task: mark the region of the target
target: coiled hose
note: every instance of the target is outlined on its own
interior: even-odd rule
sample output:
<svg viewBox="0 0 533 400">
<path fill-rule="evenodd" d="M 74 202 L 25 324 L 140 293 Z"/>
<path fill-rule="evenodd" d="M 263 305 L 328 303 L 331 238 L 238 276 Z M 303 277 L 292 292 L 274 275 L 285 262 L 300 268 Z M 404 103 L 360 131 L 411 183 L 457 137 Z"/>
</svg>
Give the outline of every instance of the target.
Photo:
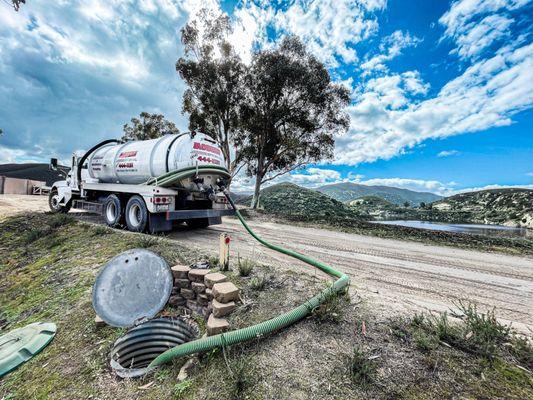
<svg viewBox="0 0 533 400">
<path fill-rule="evenodd" d="M 270 243 L 255 234 L 245 221 L 232 200 L 226 189 L 224 194 L 235 211 L 237 217 L 250 235 L 266 247 L 300 260 L 321 270 L 331 276 L 338 278 L 332 285 L 289 312 L 280 315 L 274 318 L 252 326 L 216 335 L 199 339 L 179 345 L 161 354 L 149 364 L 148 369 L 170 362 L 174 358 L 181 357 L 247 341 L 267 335 L 289 326 L 304 318 L 327 299 L 345 290 L 350 283 L 349 276 L 323 263 L 291 250 Z"/>
</svg>

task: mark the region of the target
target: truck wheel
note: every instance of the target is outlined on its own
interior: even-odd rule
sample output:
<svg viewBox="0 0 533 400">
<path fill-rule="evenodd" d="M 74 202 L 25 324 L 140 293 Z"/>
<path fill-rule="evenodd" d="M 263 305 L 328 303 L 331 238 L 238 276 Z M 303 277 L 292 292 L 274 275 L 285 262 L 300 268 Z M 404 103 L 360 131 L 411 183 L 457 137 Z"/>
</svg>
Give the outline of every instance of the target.
<svg viewBox="0 0 533 400">
<path fill-rule="evenodd" d="M 59 195 L 57 189 L 53 189 L 49 194 L 49 198 L 48 201 L 51 212 L 56 213 L 68 213 L 71 207 L 71 202 L 69 202 L 64 206 L 60 205 L 60 200 L 61 200 Z"/>
<path fill-rule="evenodd" d="M 123 219 L 123 214 L 122 204 L 120 200 L 116 195 L 112 194 L 107 197 L 104 202 L 103 213 L 106 224 L 111 227 L 117 227 L 122 225 Z"/>
<path fill-rule="evenodd" d="M 207 218 L 194 218 L 196 219 L 192 219 L 186 220 L 186 222 L 187 226 L 191 228 L 206 228 L 210 225 L 209 223 L 209 219 Z"/>
<path fill-rule="evenodd" d="M 130 198 L 127 204 L 125 213 L 126 221 L 127 226 L 130 231 L 137 232 L 143 232 L 146 230 L 148 222 L 148 211 L 144 201 L 140 196 L 135 195 Z"/>
</svg>

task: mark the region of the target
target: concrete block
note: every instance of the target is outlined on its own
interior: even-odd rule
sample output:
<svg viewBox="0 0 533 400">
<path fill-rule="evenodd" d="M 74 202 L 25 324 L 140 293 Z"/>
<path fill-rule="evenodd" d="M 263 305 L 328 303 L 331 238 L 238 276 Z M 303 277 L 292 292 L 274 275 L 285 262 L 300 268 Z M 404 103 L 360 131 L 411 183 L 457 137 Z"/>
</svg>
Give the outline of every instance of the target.
<svg viewBox="0 0 533 400">
<path fill-rule="evenodd" d="M 191 269 L 188 273 L 188 277 L 191 281 L 201 283 L 203 283 L 205 275 L 209 274 L 211 270 L 207 269 Z"/>
<path fill-rule="evenodd" d="M 192 300 L 196 298 L 196 294 L 193 290 L 189 289 L 181 289 L 181 296 L 188 300 Z"/>
<path fill-rule="evenodd" d="M 219 283 L 225 282 L 227 281 L 227 277 L 223 274 L 219 273 L 210 273 L 206 275 L 205 274 L 204 281 L 205 285 L 209 288 L 212 288 L 214 284 Z"/>
<path fill-rule="evenodd" d="M 174 295 L 170 297 L 168 302 L 171 306 L 175 307 L 184 306 L 186 303 L 186 299 L 180 295 Z"/>
<path fill-rule="evenodd" d="M 106 323 L 102 318 L 97 315 L 95 317 L 95 323 L 96 327 L 102 327 L 107 325 Z"/>
<path fill-rule="evenodd" d="M 213 299 L 212 304 L 211 302 L 212 306 L 213 315 L 218 318 L 223 317 L 231 313 L 236 307 L 236 305 L 234 301 L 229 302 L 227 303 L 223 303 L 219 302 L 215 299 Z"/>
<path fill-rule="evenodd" d="M 208 336 L 216 335 L 225 331 L 229 328 L 229 322 L 225 319 L 217 318 L 212 314 L 211 314 L 208 319 L 207 324 L 207 332 Z"/>
<path fill-rule="evenodd" d="M 171 267 L 172 272 L 175 279 L 177 279 L 188 278 L 188 274 L 190 270 L 190 267 L 182 265 L 178 265 Z"/>
<path fill-rule="evenodd" d="M 189 288 L 191 282 L 186 278 L 177 278 L 179 279 L 175 279 L 174 283 L 175 287 L 182 288 Z"/>
<path fill-rule="evenodd" d="M 204 293 L 206 289 L 206 287 L 203 283 L 193 282 L 191 284 L 191 288 L 194 292 L 199 293 Z"/>
<path fill-rule="evenodd" d="M 209 302 L 207 295 L 203 294 L 198 294 L 197 297 L 197 301 L 199 305 L 203 306 L 207 306 Z"/>
<path fill-rule="evenodd" d="M 218 283 L 214 285 L 212 289 L 214 298 L 218 301 L 222 303 L 227 303 L 231 301 L 239 300 L 239 289 L 231 282 L 224 282 L 222 283 Z"/>
</svg>

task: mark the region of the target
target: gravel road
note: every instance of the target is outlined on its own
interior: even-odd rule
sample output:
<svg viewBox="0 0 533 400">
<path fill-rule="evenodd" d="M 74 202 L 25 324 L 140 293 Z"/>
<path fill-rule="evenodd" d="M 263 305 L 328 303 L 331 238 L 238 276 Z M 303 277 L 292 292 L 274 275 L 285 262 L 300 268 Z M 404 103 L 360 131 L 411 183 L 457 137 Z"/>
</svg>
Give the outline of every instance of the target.
<svg viewBox="0 0 533 400">
<path fill-rule="evenodd" d="M 483 311 L 495 307 L 497 314 L 503 321 L 512 322 L 514 327 L 525 332 L 533 332 L 533 258 L 480 252 L 418 243 L 337 232 L 323 229 L 297 227 L 292 225 L 258 221 L 252 221 L 249 226 L 267 240 L 307 254 L 342 270 L 351 276 L 353 290 L 367 303 L 378 308 L 380 312 L 393 316 L 400 312 L 425 309 L 442 311 L 447 309 L 460 300 L 475 301 Z M 314 271 L 303 263 L 265 248 L 260 245 L 245 232 L 239 221 L 233 218 L 224 218 L 224 224 L 198 230 L 180 229 L 169 234 L 168 238 L 189 246 L 194 246 L 214 252 L 218 250 L 218 235 L 223 232 L 229 233 L 232 239 L 231 246 L 231 256 L 247 257 L 263 263 L 278 265 L 298 270 L 302 269 Z M 46 210 L 46 201 L 44 197 L 0 195 L 0 217 L 29 209 Z"/>
</svg>

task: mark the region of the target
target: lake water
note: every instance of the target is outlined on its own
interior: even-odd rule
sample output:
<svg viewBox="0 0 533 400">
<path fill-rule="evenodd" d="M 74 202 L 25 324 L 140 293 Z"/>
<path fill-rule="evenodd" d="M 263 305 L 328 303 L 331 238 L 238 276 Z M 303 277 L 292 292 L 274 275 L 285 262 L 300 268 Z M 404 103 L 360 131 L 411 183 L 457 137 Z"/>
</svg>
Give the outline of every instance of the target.
<svg viewBox="0 0 533 400">
<path fill-rule="evenodd" d="M 434 230 L 449 232 L 460 233 L 475 234 L 496 237 L 522 237 L 533 238 L 533 229 L 520 228 L 510 227 L 499 225 L 469 224 L 459 224 L 421 221 L 415 220 L 395 220 L 391 221 L 372 221 L 372 223 L 402 226 L 421 229 Z"/>
</svg>

